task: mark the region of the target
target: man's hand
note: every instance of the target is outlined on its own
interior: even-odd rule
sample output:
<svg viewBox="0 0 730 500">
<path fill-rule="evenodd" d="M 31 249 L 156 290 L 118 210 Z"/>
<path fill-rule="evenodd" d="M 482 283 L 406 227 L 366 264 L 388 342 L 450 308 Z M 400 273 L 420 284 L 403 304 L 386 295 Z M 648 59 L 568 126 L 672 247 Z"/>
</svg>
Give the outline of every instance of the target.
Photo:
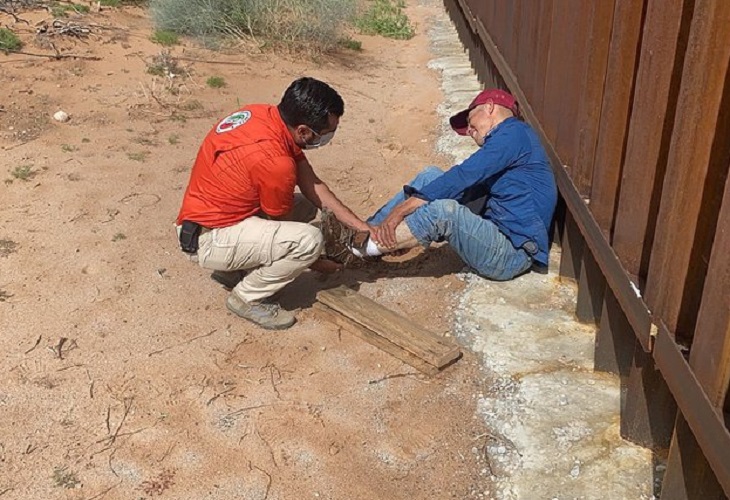
<svg viewBox="0 0 730 500">
<path fill-rule="evenodd" d="M 310 269 L 318 272 L 324 274 L 332 274 L 340 272 L 344 269 L 344 265 L 338 263 L 325 258 L 321 258 L 316 261 L 310 265 Z"/>
<path fill-rule="evenodd" d="M 371 226 L 371 238 L 373 238 L 377 245 L 389 249 L 394 249 L 397 245 L 396 229 L 403 220 L 405 218 L 394 209 L 379 226 Z"/>
<path fill-rule="evenodd" d="M 396 235 L 396 229 L 408 215 L 412 213 L 418 208 L 426 204 L 426 201 L 412 196 L 395 207 L 380 225 L 371 228 L 371 234 L 376 243 L 380 246 L 389 249 L 397 248 L 398 241 Z"/>
</svg>

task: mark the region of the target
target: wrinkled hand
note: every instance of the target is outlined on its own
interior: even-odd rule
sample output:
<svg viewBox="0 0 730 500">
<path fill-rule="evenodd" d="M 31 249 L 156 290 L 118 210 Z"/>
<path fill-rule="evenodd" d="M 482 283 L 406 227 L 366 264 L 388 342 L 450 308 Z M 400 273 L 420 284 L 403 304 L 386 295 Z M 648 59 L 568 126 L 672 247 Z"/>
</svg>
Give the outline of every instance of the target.
<svg viewBox="0 0 730 500">
<path fill-rule="evenodd" d="M 396 229 L 403 220 L 404 218 L 400 213 L 394 210 L 386 218 L 381 225 L 371 227 L 371 236 L 379 246 L 391 249 L 395 248 L 397 246 Z"/>
</svg>

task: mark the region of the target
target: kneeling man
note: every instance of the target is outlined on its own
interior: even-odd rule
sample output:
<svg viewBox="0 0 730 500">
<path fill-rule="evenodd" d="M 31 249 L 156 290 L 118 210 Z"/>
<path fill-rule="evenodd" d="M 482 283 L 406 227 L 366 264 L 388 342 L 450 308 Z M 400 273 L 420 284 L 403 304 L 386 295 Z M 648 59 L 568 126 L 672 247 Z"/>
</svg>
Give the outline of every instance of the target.
<svg viewBox="0 0 730 500">
<path fill-rule="evenodd" d="M 317 208 L 325 208 L 344 225 L 363 231 L 369 227 L 346 207 L 315 174 L 302 149 L 315 149 L 328 143 L 334 135 L 344 111 L 344 102 L 335 90 L 325 83 L 311 78 L 301 78 L 290 84 L 278 106 L 259 104 L 246 106 L 218 123 L 207 135 L 200 148 L 177 220 L 181 248 L 204 268 L 211 269 L 220 281 L 227 281 L 233 289 L 225 302 L 230 311 L 267 329 L 283 329 L 295 324 L 295 316 L 270 300 L 273 295 L 291 282 L 306 269 L 317 264 L 323 248 L 323 236 L 318 228 L 307 223 L 316 216 Z M 295 196 L 296 185 L 302 193 Z"/>
</svg>

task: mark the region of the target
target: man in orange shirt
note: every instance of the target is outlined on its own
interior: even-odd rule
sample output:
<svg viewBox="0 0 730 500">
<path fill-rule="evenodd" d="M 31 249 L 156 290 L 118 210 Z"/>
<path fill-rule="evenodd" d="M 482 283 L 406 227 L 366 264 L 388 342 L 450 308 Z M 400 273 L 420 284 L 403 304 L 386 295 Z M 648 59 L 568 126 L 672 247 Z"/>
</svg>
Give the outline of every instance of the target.
<svg viewBox="0 0 730 500">
<path fill-rule="evenodd" d="M 323 248 L 323 236 L 319 229 L 306 223 L 315 218 L 317 208 L 329 210 L 342 223 L 355 229 L 367 231 L 369 227 L 343 204 L 315 174 L 302 149 L 315 149 L 328 143 L 334 135 L 344 111 L 344 102 L 335 90 L 325 83 L 311 78 L 300 78 L 290 85 L 278 106 L 250 105 L 232 114 L 217 124 L 207 135 L 200 148 L 177 220 L 181 248 L 202 266 L 228 278 L 238 276 L 226 303 L 230 311 L 267 329 L 284 329 L 294 324 L 295 316 L 268 299 L 318 260 Z M 299 187 L 301 194 L 294 194 L 295 186 Z"/>
</svg>

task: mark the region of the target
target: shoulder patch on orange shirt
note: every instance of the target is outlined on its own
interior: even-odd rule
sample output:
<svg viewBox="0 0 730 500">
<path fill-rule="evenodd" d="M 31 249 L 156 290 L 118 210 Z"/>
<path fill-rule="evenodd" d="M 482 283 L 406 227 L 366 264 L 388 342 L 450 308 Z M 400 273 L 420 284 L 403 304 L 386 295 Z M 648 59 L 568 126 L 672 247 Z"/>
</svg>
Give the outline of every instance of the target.
<svg viewBox="0 0 730 500">
<path fill-rule="evenodd" d="M 239 111 L 232 114 L 227 117 L 218 124 L 216 128 L 216 133 L 220 134 L 223 133 L 228 132 L 246 123 L 252 116 L 250 111 L 246 110 L 244 111 Z"/>
</svg>

